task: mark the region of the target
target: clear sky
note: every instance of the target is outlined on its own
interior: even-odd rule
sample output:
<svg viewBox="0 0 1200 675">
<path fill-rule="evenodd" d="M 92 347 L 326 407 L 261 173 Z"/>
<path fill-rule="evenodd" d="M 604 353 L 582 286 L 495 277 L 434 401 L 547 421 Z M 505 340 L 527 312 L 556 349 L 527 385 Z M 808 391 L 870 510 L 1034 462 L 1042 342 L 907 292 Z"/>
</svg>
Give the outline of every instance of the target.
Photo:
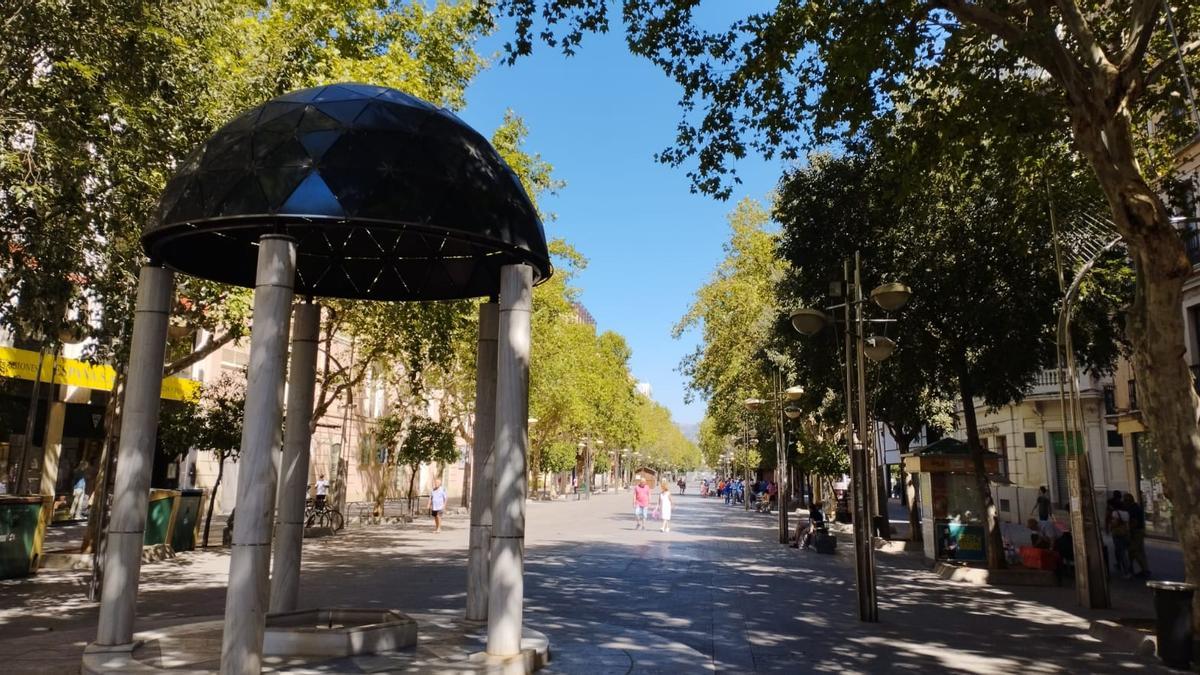
<svg viewBox="0 0 1200 675">
<path fill-rule="evenodd" d="M 498 64 L 481 74 L 467 92 L 468 104 L 461 116 L 487 136 L 498 126 L 507 107 L 524 117 L 530 131 L 527 149 L 541 154 L 567 186 L 557 197 L 545 199 L 541 207 L 559 217 L 547 226 L 547 236 L 564 238 L 589 259 L 589 266 L 578 278 L 584 304 L 596 319 L 598 329 L 623 333 L 633 350 L 632 369 L 638 379 L 652 384 L 654 398 L 668 407 L 678 423 L 696 423 L 704 416 L 703 401 L 684 405 L 685 383 L 677 368 L 682 356 L 694 350 L 699 338 L 694 331 L 676 341 L 670 332 L 721 258 L 728 231 L 725 216 L 743 196 L 761 199 L 775 187 L 782 164 L 752 158 L 737 165 L 743 183 L 726 202 L 690 192 L 685 170 L 656 163 L 652 155 L 672 143 L 679 118 L 679 88 L 648 61 L 629 55 L 620 30 L 606 35 L 589 35 L 575 57 L 567 57 L 543 45 L 512 67 Z M 485 43 L 487 50 L 500 48 L 503 34 Z"/>
</svg>

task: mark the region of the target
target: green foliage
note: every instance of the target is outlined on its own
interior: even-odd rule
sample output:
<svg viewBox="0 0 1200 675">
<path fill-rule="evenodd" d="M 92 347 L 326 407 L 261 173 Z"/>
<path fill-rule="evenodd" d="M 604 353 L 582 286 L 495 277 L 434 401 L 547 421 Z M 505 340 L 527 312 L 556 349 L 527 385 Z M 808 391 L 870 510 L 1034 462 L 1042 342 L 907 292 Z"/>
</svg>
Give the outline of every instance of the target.
<svg viewBox="0 0 1200 675">
<path fill-rule="evenodd" d="M 688 378 L 689 390 L 705 399 L 707 406 L 706 417 L 711 421 L 713 434 L 733 435 L 740 427 L 745 399 L 763 397 L 770 389 L 770 360 L 764 348 L 769 334 L 780 311 L 776 305 L 774 290 L 786 268 L 775 253 L 776 235 L 767 230 L 771 215 L 758 202 L 748 199 L 740 202 L 729 216 L 730 238 L 724 245 L 725 257 L 708 281 L 699 289 L 689 310 L 674 328 L 676 338 L 693 328 L 701 331 L 701 345 L 680 364 L 680 372 Z"/>
<path fill-rule="evenodd" d="M 491 27 L 466 4 L 350 0 L 333 4 L 298 0 L 264 3 L 242 0 L 153 5 L 121 0 L 67 7 L 61 3 L 21 2 L 6 25 L 12 29 L 0 51 L 4 74 L 0 86 L 0 216 L 9 245 L 0 254 L 0 294 L 21 302 L 0 303 L 0 322 L 32 340 L 54 340 L 64 319 L 88 330 L 90 358 L 121 365 L 127 350 L 137 269 L 143 263 L 139 235 L 174 167 L 208 135 L 240 110 L 294 88 L 350 79 L 397 87 L 442 105 L 461 108 L 467 84 L 486 62 L 473 45 Z M 177 307 L 177 322 L 237 337 L 247 320 L 249 292 L 180 276 L 177 289 L 186 302 Z M 84 326 L 83 291 L 101 309 L 97 328 Z"/>
<path fill-rule="evenodd" d="M 404 431 L 404 419 L 393 412 L 376 419 L 374 428 L 369 436 L 369 442 L 364 444 L 360 455 L 360 464 L 397 464 L 398 443 Z"/>
<path fill-rule="evenodd" d="M 224 374 L 213 384 L 204 386 L 199 393 L 198 413 L 192 428 L 194 446 L 214 453 L 219 462 L 236 461 L 240 455 L 246 391 L 245 375 Z"/>
<path fill-rule="evenodd" d="M 194 446 L 196 437 L 195 431 L 198 424 L 203 424 L 203 418 L 200 399 L 192 399 L 181 401 L 163 401 L 160 407 L 157 435 L 159 454 L 168 459 L 173 460 L 184 455 Z"/>
<path fill-rule="evenodd" d="M 731 465 L 734 475 L 738 476 L 742 476 L 757 469 L 762 463 L 763 459 L 759 450 L 755 447 L 737 446 L 731 456 Z"/>
<path fill-rule="evenodd" d="M 978 121 L 990 128 L 1019 130 L 1033 117 L 1055 117 L 1061 125 L 1094 103 L 1074 89 L 1097 80 L 1104 63 L 1120 68 L 1129 78 L 1108 77 L 1105 83 L 1117 88 L 1107 105 L 1128 107 L 1138 122 L 1154 120 L 1154 132 L 1141 150 L 1152 176 L 1172 163 L 1171 151 L 1194 133 L 1183 111 L 1183 88 L 1172 45 L 1155 3 L 1145 3 L 1137 9 L 1097 2 L 1070 3 L 1080 14 L 1077 22 L 1059 7 L 1020 3 L 933 2 L 833 3 L 810 1 L 780 3 L 760 11 L 748 8 L 727 26 L 707 26 L 690 4 L 663 0 L 621 0 L 620 5 L 630 51 L 651 61 L 680 86 L 682 115 L 674 145 L 659 153 L 659 160 L 675 165 L 687 164 L 696 190 L 728 197 L 736 180 L 735 162 L 750 152 L 790 160 L 831 141 L 853 142 L 873 119 L 899 109 L 920 109 L 940 137 L 971 138 Z M 496 16 L 517 16 L 516 31 L 506 48 L 510 61 L 530 52 L 539 38 L 572 54 L 588 32 L 609 29 L 608 0 L 494 0 L 487 5 Z M 1189 69 L 1197 66 L 1195 7 L 1183 2 L 1172 9 Z M 1012 94 L 1030 85 L 1039 91 L 1037 101 Z"/>
<path fill-rule="evenodd" d="M 718 467 L 720 463 L 720 457 L 728 446 L 727 437 L 717 432 L 715 422 L 711 417 L 705 416 L 700 423 L 698 437 L 698 447 L 704 464 L 709 467 Z"/>
<path fill-rule="evenodd" d="M 576 445 L 569 441 L 554 441 L 544 446 L 537 454 L 537 462 L 534 469 L 540 473 L 555 473 L 568 471 L 574 467 L 576 458 Z"/>
<path fill-rule="evenodd" d="M 551 251 L 556 261 L 556 275 L 533 291 L 532 344 L 530 387 L 530 416 L 537 421 L 530 428 L 535 467 L 543 465 L 539 455 L 554 452 L 552 445 L 561 442 L 572 446 L 584 437 L 602 439 L 605 448 L 631 447 L 637 440 L 639 431 L 636 421 L 638 398 L 628 363 L 632 353 L 623 337 L 611 332 L 597 333 L 593 325 L 583 320 L 577 289 L 572 284 L 575 275 L 586 266 L 586 259 L 564 241 L 551 241 Z"/>
<path fill-rule="evenodd" d="M 555 220 L 555 215 L 544 212 L 539 206 L 541 196 L 557 194 L 567 183 L 553 176 L 553 166 L 544 160 L 540 154 L 530 153 L 524 149 L 528 136 L 528 129 L 523 119 L 510 109 L 506 111 L 501 126 L 492 134 L 491 141 L 493 146 L 521 181 L 524 188 L 543 220 Z"/>
<path fill-rule="evenodd" d="M 682 432 L 671 418 L 669 410 L 651 399 L 638 395 L 639 405 L 637 410 L 638 442 L 632 448 L 642 453 L 638 463 L 658 469 L 672 469 L 688 471 L 698 468 L 703 462 L 699 448 L 684 436 Z"/>
<path fill-rule="evenodd" d="M 795 424 L 794 460 L 796 467 L 803 473 L 830 478 L 846 475 L 850 472 L 849 456 L 845 439 L 844 426 L 830 422 L 819 412 L 805 414 Z"/>
<path fill-rule="evenodd" d="M 397 462 L 414 470 L 422 464 L 429 463 L 445 464 L 457 461 L 458 455 L 453 432 L 446 423 L 419 416 L 410 422 L 405 436 L 399 447 L 396 457 Z"/>
</svg>

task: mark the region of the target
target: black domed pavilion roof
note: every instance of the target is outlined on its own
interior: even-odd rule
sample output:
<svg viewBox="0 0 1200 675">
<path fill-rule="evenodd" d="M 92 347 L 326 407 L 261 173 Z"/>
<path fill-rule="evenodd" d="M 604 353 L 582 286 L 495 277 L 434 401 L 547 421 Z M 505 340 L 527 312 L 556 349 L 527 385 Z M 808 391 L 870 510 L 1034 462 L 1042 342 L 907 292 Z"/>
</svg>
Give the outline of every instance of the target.
<svg viewBox="0 0 1200 675">
<path fill-rule="evenodd" d="M 258 237 L 267 233 L 287 233 L 297 240 L 297 294 L 387 300 L 433 300 L 495 295 L 499 289 L 499 268 L 520 261 L 532 265 L 536 282 L 552 274 L 542 223 L 518 179 L 486 139 L 450 112 L 393 89 L 359 84 L 338 84 L 290 92 L 242 114 L 219 130 L 181 166 L 164 191 L 157 213 L 142 235 L 147 254 L 174 269 L 194 276 L 245 286 L 254 286 Z"/>
</svg>

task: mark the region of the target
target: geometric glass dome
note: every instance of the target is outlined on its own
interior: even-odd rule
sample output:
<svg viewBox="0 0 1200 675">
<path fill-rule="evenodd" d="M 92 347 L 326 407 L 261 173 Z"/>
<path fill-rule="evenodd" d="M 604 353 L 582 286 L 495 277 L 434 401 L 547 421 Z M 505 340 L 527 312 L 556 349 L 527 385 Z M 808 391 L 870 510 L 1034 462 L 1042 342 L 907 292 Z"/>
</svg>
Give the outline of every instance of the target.
<svg viewBox="0 0 1200 675">
<path fill-rule="evenodd" d="M 258 238 L 269 233 L 289 234 L 297 240 L 296 294 L 300 295 L 385 300 L 435 300 L 497 295 L 501 266 L 525 262 L 533 267 L 535 284 L 548 279 L 552 271 L 542 223 L 518 179 L 488 141 L 451 112 L 393 89 L 363 84 L 337 84 L 290 92 L 242 114 L 220 129 L 187 159 L 167 185 L 155 215 L 143 233 L 142 242 L 150 258 L 186 274 L 247 287 L 254 286 Z"/>
</svg>

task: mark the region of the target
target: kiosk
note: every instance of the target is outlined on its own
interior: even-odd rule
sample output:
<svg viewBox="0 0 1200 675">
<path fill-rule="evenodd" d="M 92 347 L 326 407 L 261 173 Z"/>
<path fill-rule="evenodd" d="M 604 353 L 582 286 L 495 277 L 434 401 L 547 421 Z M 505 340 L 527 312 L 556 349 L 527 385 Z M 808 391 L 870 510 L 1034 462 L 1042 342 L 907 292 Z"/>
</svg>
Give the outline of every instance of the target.
<svg viewBox="0 0 1200 675">
<path fill-rule="evenodd" d="M 904 456 L 905 469 L 918 477 L 924 553 L 928 560 L 986 561 L 984 524 L 976 482 L 973 462 L 967 444 L 954 438 L 945 438 Z M 988 475 L 997 473 L 999 466 L 999 454 L 985 451 L 985 471 Z"/>
</svg>

